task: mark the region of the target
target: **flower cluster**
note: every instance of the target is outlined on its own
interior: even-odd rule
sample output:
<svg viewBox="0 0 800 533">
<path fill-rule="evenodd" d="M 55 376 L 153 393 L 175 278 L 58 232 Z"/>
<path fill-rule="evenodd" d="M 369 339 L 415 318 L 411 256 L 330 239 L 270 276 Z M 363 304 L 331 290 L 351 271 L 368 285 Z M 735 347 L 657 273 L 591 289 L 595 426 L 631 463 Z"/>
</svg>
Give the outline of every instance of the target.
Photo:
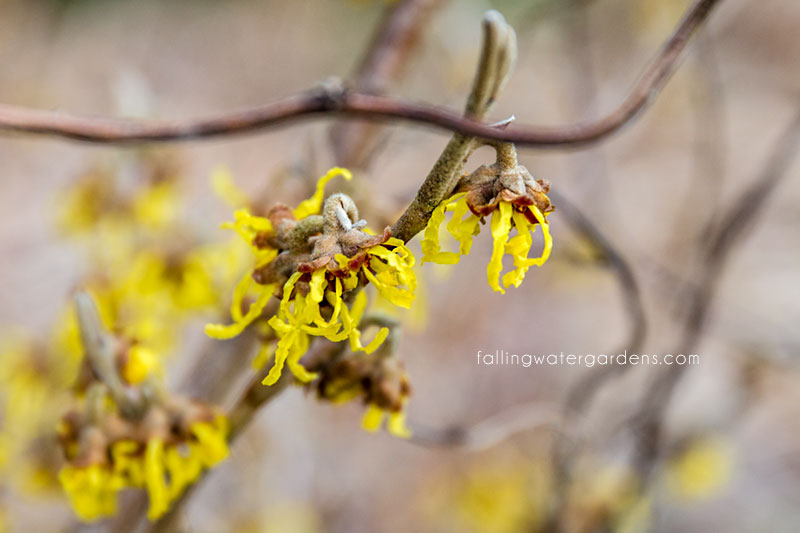
<svg viewBox="0 0 800 533">
<path fill-rule="evenodd" d="M 0 333 L 0 469 L 1 491 L 36 494 L 58 488 L 58 483 L 54 474 L 60 461 L 60 453 L 55 444 L 54 428 L 58 419 L 58 413 L 54 411 L 53 406 L 68 399 L 68 387 L 73 382 L 78 371 L 79 361 L 19 331 L 5 330 Z"/>
<path fill-rule="evenodd" d="M 367 407 L 362 424 L 367 431 L 373 432 L 377 431 L 385 419 L 388 432 L 398 437 L 407 438 L 412 434 L 405 421 L 405 410 L 411 391 L 410 382 L 401 362 L 391 356 L 391 349 L 383 349 L 378 357 L 367 357 L 359 353 L 350 353 L 326 363 L 320 370 L 321 377 L 316 385 L 317 395 L 321 399 L 335 403 L 341 403 L 360 398 Z"/>
<path fill-rule="evenodd" d="M 59 471 L 59 479 L 78 516 L 88 521 L 115 513 L 117 492 L 127 488 L 146 488 L 150 498 L 149 519 L 155 520 L 166 512 L 173 501 L 206 469 L 212 467 L 227 456 L 227 420 L 210 406 L 170 395 L 161 389 L 159 377 L 160 365 L 158 356 L 143 346 L 127 342 L 104 331 L 95 307 L 88 295 L 83 293 L 75 297 L 86 356 L 76 384 L 84 399 L 81 406 L 68 412 L 59 427 L 59 439 L 67 463 Z"/>
<path fill-rule="evenodd" d="M 239 250 L 237 242 L 201 243 L 198 235 L 188 233 L 178 217 L 182 207 L 177 167 L 172 159 L 144 152 L 139 158 L 122 163 L 116 168 L 109 167 L 93 169 L 82 176 L 77 185 L 59 195 L 57 214 L 58 228 L 75 241 L 85 241 L 91 268 L 80 282 L 81 289 L 91 292 L 106 326 L 124 337 L 136 339 L 163 355 L 171 353 L 178 344 L 182 325 L 194 316 L 207 314 L 220 303 L 220 295 L 232 286 L 245 257 Z M 56 328 L 62 349 L 80 357 L 81 348 L 74 308 L 68 306 Z M 136 188 L 126 187 L 125 178 L 134 178 Z"/>
<path fill-rule="evenodd" d="M 56 455 L 66 455 L 67 463 L 57 475 L 80 517 L 89 520 L 113 513 L 118 491 L 131 487 L 146 489 L 150 495 L 150 518 L 159 517 L 176 497 L 205 469 L 214 465 L 227 454 L 226 421 L 213 408 L 173 397 L 162 390 L 161 380 L 165 358 L 179 347 L 181 327 L 196 316 L 205 315 L 220 303 L 220 295 L 232 287 L 245 258 L 237 241 L 206 244 L 178 222 L 182 203 L 174 161 L 142 152 L 137 158 L 123 160 L 117 167 L 99 168 L 86 173 L 75 186 L 60 195 L 57 212 L 59 229 L 73 240 L 85 243 L 91 269 L 79 284 L 92 298 L 96 329 L 113 331 L 113 354 L 98 368 L 98 357 L 90 357 L 79 312 L 71 306 L 65 310 L 55 328 L 52 351 L 62 360 L 74 362 L 69 377 L 50 389 L 50 397 L 66 400 L 69 384 L 84 407 L 68 413 L 60 427 L 62 448 Z M 49 465 L 51 473 L 58 470 L 60 458 Z M 49 417 L 49 428 L 55 428 L 56 421 Z"/>
<path fill-rule="evenodd" d="M 505 287 L 520 286 L 528 269 L 532 266 L 541 266 L 549 257 L 553 244 L 546 215 L 554 209 L 547 195 L 549 183 L 543 180 L 535 180 L 524 166 L 506 163 L 499 158 L 498 162 L 490 166 L 484 165 L 461 180 L 454 194 L 435 209 L 425 230 L 422 245 L 422 262 L 428 261 L 443 264 L 454 264 L 459 262 L 461 256 L 469 253 L 473 237 L 480 233 L 480 225 L 487 216 L 491 215 L 491 232 L 493 239 L 493 250 L 487 269 L 488 284 L 497 292 L 505 292 L 500 282 L 503 266 L 503 255 L 507 254 L 513 257 L 514 269 L 502 276 L 502 283 Z M 447 231 L 459 244 L 458 252 L 441 251 L 439 232 L 448 212 L 453 214 L 446 226 Z M 537 258 L 528 258 L 533 242 L 533 234 L 537 226 L 541 226 L 544 239 L 543 253 Z M 516 236 L 510 237 L 511 229 L 516 229 Z"/>
<path fill-rule="evenodd" d="M 255 256 L 255 264 L 236 287 L 230 311 L 233 323 L 229 325 L 210 324 L 205 327 L 209 336 L 222 339 L 236 336 L 262 315 L 274 294 L 280 301 L 268 323 L 277 340 L 272 367 L 263 383 L 272 386 L 280 377 L 285 365 L 301 383 L 310 381 L 316 377 L 299 363 L 309 346 L 311 337 L 318 336 L 336 342 L 348 340 L 353 351 L 373 352 L 388 335 L 388 329 L 382 328 L 371 342 L 363 345 L 359 323 L 366 306 L 366 295 L 361 289 L 367 285 L 373 285 L 379 294 L 397 306 L 410 308 L 416 287 L 413 256 L 401 240 L 392 238 L 388 227 L 382 234 L 376 235 L 366 230 L 366 222 L 359 219 L 357 208 L 349 197 L 341 193 L 332 195 L 323 203 L 324 188 L 327 182 L 339 175 L 351 180 L 350 171 L 335 167 L 320 179 L 314 195 L 293 210 L 283 205 L 274 206 L 264 217 L 253 215 L 246 209 L 237 210 L 233 222 L 225 226 L 235 230 L 251 247 Z M 243 308 L 248 296 L 251 300 L 245 312 Z"/>
<path fill-rule="evenodd" d="M 155 520 L 165 513 L 173 501 L 206 469 L 214 466 L 229 455 L 226 440 L 226 419 L 205 405 L 188 402 L 174 402 L 164 405 L 151 407 L 140 419 L 132 420 L 124 417 L 111 406 L 94 406 L 88 411 L 72 411 L 65 416 L 60 428 L 60 439 L 68 462 L 59 473 L 59 479 L 77 515 L 84 520 L 90 521 L 115 513 L 117 493 L 126 488 L 142 488 L 147 490 L 150 500 L 148 518 Z"/>
</svg>

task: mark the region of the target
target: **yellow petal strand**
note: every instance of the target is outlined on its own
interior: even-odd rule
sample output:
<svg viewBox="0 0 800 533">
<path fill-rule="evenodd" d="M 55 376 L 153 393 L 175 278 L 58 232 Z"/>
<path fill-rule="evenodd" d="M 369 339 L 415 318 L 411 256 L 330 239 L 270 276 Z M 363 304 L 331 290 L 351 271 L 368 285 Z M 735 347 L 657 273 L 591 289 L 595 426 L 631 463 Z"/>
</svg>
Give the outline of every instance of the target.
<svg viewBox="0 0 800 533">
<path fill-rule="evenodd" d="M 328 301 L 333 305 L 333 310 L 330 322 L 333 324 L 338 322 L 341 309 L 343 304 L 342 297 L 342 281 L 337 277 L 335 280 L 335 293 L 328 292 L 328 295 L 331 295 L 334 300 L 333 302 Z"/>
<path fill-rule="evenodd" d="M 178 449 L 173 446 L 165 450 L 164 459 L 164 466 L 169 478 L 169 485 L 167 488 L 167 501 L 174 501 L 193 480 L 188 475 L 187 463 L 189 459 L 182 456 Z"/>
<path fill-rule="evenodd" d="M 439 232 L 441 224 L 445 221 L 446 202 L 442 202 L 439 206 L 435 208 L 425 228 L 423 238 L 421 242 L 422 254 L 421 262 L 436 262 L 435 258 L 440 254 L 440 241 Z M 458 259 L 456 256 L 456 263 Z"/>
<path fill-rule="evenodd" d="M 233 297 L 231 302 L 230 311 L 231 316 L 234 322 L 238 321 L 242 319 L 242 304 L 252 281 L 253 280 L 251 272 L 247 271 L 237 284 L 234 290 Z"/>
<path fill-rule="evenodd" d="M 248 203 L 247 195 L 238 188 L 235 184 L 230 170 L 226 167 L 221 166 L 215 168 L 212 172 L 211 178 L 212 190 L 216 195 L 231 207 L 236 208 L 244 206 Z"/>
<path fill-rule="evenodd" d="M 279 313 L 282 315 L 289 315 L 289 304 L 292 293 L 294 289 L 295 284 L 302 274 L 299 272 L 294 272 L 290 277 L 284 285 L 283 292 L 283 296 L 279 308 Z"/>
<path fill-rule="evenodd" d="M 374 352 L 384 341 L 387 337 L 389 333 L 389 329 L 383 326 L 378 332 L 373 340 L 365 347 L 363 349 L 366 354 L 370 354 Z"/>
<path fill-rule="evenodd" d="M 240 334 L 246 327 L 260 316 L 263 310 L 273 293 L 275 288 L 274 284 L 259 286 L 259 293 L 257 299 L 249 307 L 248 312 L 237 321 L 227 326 L 218 324 L 207 324 L 205 327 L 205 333 L 210 337 L 220 339 L 227 339 L 232 338 Z"/>
<path fill-rule="evenodd" d="M 549 223 L 546 218 L 536 206 L 532 205 L 529 208 L 539 222 L 542 229 L 545 242 L 543 252 L 538 261 L 541 261 L 536 265 L 539 266 L 545 262 L 546 262 L 550 255 L 553 247 L 553 241 L 549 229 Z"/>
<path fill-rule="evenodd" d="M 304 355 L 305 350 L 296 350 L 295 353 L 296 357 L 289 357 L 287 361 L 289 368 L 294 376 L 300 381 L 304 383 L 307 383 L 317 378 L 318 374 L 307 370 L 298 360 Z"/>
<path fill-rule="evenodd" d="M 505 247 L 511 227 L 511 219 L 512 205 L 506 202 L 500 201 L 497 210 L 494 211 L 491 222 L 491 231 L 493 239 L 493 249 L 491 258 L 487 268 L 488 283 L 493 290 L 497 292 L 506 293 L 499 284 L 500 278 L 500 274 L 503 268 L 502 261 Z"/>
<path fill-rule="evenodd" d="M 290 350 L 300 333 L 298 329 L 292 329 L 278 341 L 274 363 L 268 374 L 261 383 L 265 385 L 270 386 L 276 383 L 282 374 L 282 370 L 290 353 Z M 272 325 L 272 320 L 276 320 L 277 316 L 270 320 L 270 325 Z"/>
<path fill-rule="evenodd" d="M 327 284 L 325 277 L 325 268 L 314 271 L 309 286 L 309 298 L 317 303 L 321 302 L 323 297 L 325 288 Z"/>
<path fill-rule="evenodd" d="M 379 430 L 382 420 L 383 420 L 384 410 L 373 404 L 369 404 L 362 420 L 362 426 L 366 431 L 375 432 Z"/>
<path fill-rule="evenodd" d="M 413 434 L 406 424 L 406 416 L 404 411 L 398 411 L 400 412 L 390 413 L 388 418 L 387 427 L 388 431 L 393 435 L 400 438 L 410 438 Z"/>
<path fill-rule="evenodd" d="M 169 507 L 168 494 L 166 483 L 164 468 L 164 443 L 159 438 L 148 441 L 145 453 L 145 480 L 150 502 L 149 509 L 147 515 L 150 520 L 156 520 L 167 511 Z"/>
<path fill-rule="evenodd" d="M 470 210 L 465 197 L 457 201 L 453 210 L 452 218 L 447 227 L 449 232 L 459 243 L 459 255 L 467 255 L 470 251 L 473 237 L 479 233 L 479 218 L 474 215 Z"/>
<path fill-rule="evenodd" d="M 315 192 L 312 197 L 300 203 L 294 211 L 294 215 L 298 220 L 306 217 L 310 215 L 318 214 L 322 205 L 325 185 L 333 178 L 341 175 L 347 180 L 352 180 L 352 175 L 349 170 L 339 167 L 333 167 L 324 175 L 318 181 Z"/>
<path fill-rule="evenodd" d="M 514 261 L 515 269 L 507 273 L 503 277 L 503 284 L 507 287 L 512 286 L 519 287 L 530 265 L 527 257 L 533 242 L 533 238 L 531 234 L 532 227 L 526 217 L 515 210 L 512 215 L 517 235 L 510 239 L 505 248 L 505 252 L 513 257 Z"/>
<path fill-rule="evenodd" d="M 351 306 L 349 311 L 350 317 L 353 323 L 353 327 L 357 326 L 360 322 L 367 305 L 367 297 L 366 292 L 360 291 L 356 296 L 352 305 Z"/>
</svg>

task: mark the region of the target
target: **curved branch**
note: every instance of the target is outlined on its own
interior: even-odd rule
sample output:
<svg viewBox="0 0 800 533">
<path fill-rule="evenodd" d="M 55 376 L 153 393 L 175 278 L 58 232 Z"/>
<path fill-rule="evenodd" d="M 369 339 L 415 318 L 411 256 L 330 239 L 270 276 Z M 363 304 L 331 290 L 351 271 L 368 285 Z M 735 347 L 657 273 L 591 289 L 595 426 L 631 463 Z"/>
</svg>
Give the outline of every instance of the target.
<svg viewBox="0 0 800 533">
<path fill-rule="evenodd" d="M 697 0 L 689 9 L 628 96 L 616 110 L 598 120 L 557 127 L 511 127 L 501 130 L 441 108 L 392 98 L 349 91 L 341 87 L 327 87 L 290 96 L 262 106 L 199 120 L 144 122 L 81 117 L 0 104 L 0 130 L 45 135 L 97 143 L 118 143 L 168 141 L 182 141 L 251 132 L 281 125 L 302 118 L 327 114 L 368 119 L 396 119 L 428 125 L 474 137 L 515 143 L 522 146 L 541 147 L 575 146 L 596 142 L 620 130 L 651 104 L 670 77 L 690 39 L 720 0 Z"/>
<path fill-rule="evenodd" d="M 425 447 L 462 448 L 472 451 L 478 451 L 490 448 L 517 434 L 545 426 L 561 432 L 567 426 L 571 415 L 561 406 L 538 402 L 532 402 L 514 406 L 471 426 L 454 426 L 442 429 L 424 428 L 413 424 L 413 433 L 409 443 Z"/>
</svg>

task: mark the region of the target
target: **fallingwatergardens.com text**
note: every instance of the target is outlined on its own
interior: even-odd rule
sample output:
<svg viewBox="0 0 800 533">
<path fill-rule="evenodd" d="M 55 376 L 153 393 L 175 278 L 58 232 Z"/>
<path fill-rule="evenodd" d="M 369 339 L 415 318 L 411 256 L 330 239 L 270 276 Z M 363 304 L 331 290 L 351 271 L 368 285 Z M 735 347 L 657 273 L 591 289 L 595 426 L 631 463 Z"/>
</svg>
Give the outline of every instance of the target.
<svg viewBox="0 0 800 533">
<path fill-rule="evenodd" d="M 547 354 L 513 353 L 498 349 L 492 352 L 488 352 L 480 350 L 477 353 L 477 361 L 479 365 L 491 366 L 512 365 L 526 367 L 535 366 L 556 365 L 579 366 L 592 367 L 596 365 L 604 366 L 611 365 L 698 365 L 701 357 L 697 354 L 639 354 L 626 352 L 615 354 L 565 354 L 564 352 Z"/>
</svg>

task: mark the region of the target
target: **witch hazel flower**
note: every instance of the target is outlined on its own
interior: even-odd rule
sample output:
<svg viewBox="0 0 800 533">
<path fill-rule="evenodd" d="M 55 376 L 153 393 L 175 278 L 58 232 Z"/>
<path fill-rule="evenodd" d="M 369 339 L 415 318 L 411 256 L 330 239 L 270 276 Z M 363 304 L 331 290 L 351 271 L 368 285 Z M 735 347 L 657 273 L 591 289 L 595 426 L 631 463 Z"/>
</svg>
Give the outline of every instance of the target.
<svg viewBox="0 0 800 533">
<path fill-rule="evenodd" d="M 501 144 L 496 147 L 498 158 L 495 164 L 481 166 L 471 174 L 461 179 L 452 195 L 435 209 L 426 227 L 422 244 L 422 262 L 432 262 L 442 264 L 455 264 L 471 250 L 473 237 L 479 234 L 485 218 L 491 215 L 490 230 L 493 240 L 493 250 L 487 269 L 487 276 L 490 287 L 498 292 L 505 293 L 503 286 L 519 287 L 530 266 L 541 266 L 549 258 L 553 245 L 547 215 L 555 209 L 547 196 L 550 186 L 549 182 L 541 179 L 534 179 L 526 168 L 518 163 L 513 145 Z M 445 223 L 447 213 L 453 214 L 445 227 L 447 231 L 458 243 L 458 252 L 442 251 L 439 234 L 441 225 Z M 536 227 L 541 227 L 544 242 L 541 256 L 532 258 L 528 257 L 533 244 Z M 514 269 L 502 275 L 503 267 L 503 257 L 507 254 L 513 258 Z M 512 229 L 516 234 L 511 236 Z"/>
<path fill-rule="evenodd" d="M 367 304 L 367 296 L 362 289 L 372 284 L 380 295 L 399 307 L 410 308 L 417 284 L 413 268 L 415 260 L 403 241 L 392 237 L 389 228 L 377 235 L 367 231 L 366 221 L 360 219 L 356 205 L 349 196 L 341 193 L 332 195 L 323 203 L 324 187 L 329 180 L 339 175 L 351 180 L 350 171 L 338 167 L 332 169 L 319 180 L 315 194 L 293 210 L 283 205 L 276 205 L 263 217 L 252 215 L 246 210 L 238 210 L 230 227 L 249 243 L 256 257 L 255 264 L 235 289 L 231 309 L 232 325 L 211 324 L 206 326 L 206 334 L 221 339 L 234 337 L 263 315 L 272 295 L 280 302 L 267 323 L 277 338 L 273 367 L 262 382 L 267 386 L 276 383 L 286 365 L 298 381 L 308 382 L 316 378 L 299 362 L 308 349 L 312 337 L 323 337 L 334 342 L 349 341 L 351 350 L 372 353 L 388 335 L 388 329 L 382 327 L 370 342 L 363 344 L 358 326 Z M 254 299 L 245 313 L 242 308 L 249 293 Z"/>
</svg>

